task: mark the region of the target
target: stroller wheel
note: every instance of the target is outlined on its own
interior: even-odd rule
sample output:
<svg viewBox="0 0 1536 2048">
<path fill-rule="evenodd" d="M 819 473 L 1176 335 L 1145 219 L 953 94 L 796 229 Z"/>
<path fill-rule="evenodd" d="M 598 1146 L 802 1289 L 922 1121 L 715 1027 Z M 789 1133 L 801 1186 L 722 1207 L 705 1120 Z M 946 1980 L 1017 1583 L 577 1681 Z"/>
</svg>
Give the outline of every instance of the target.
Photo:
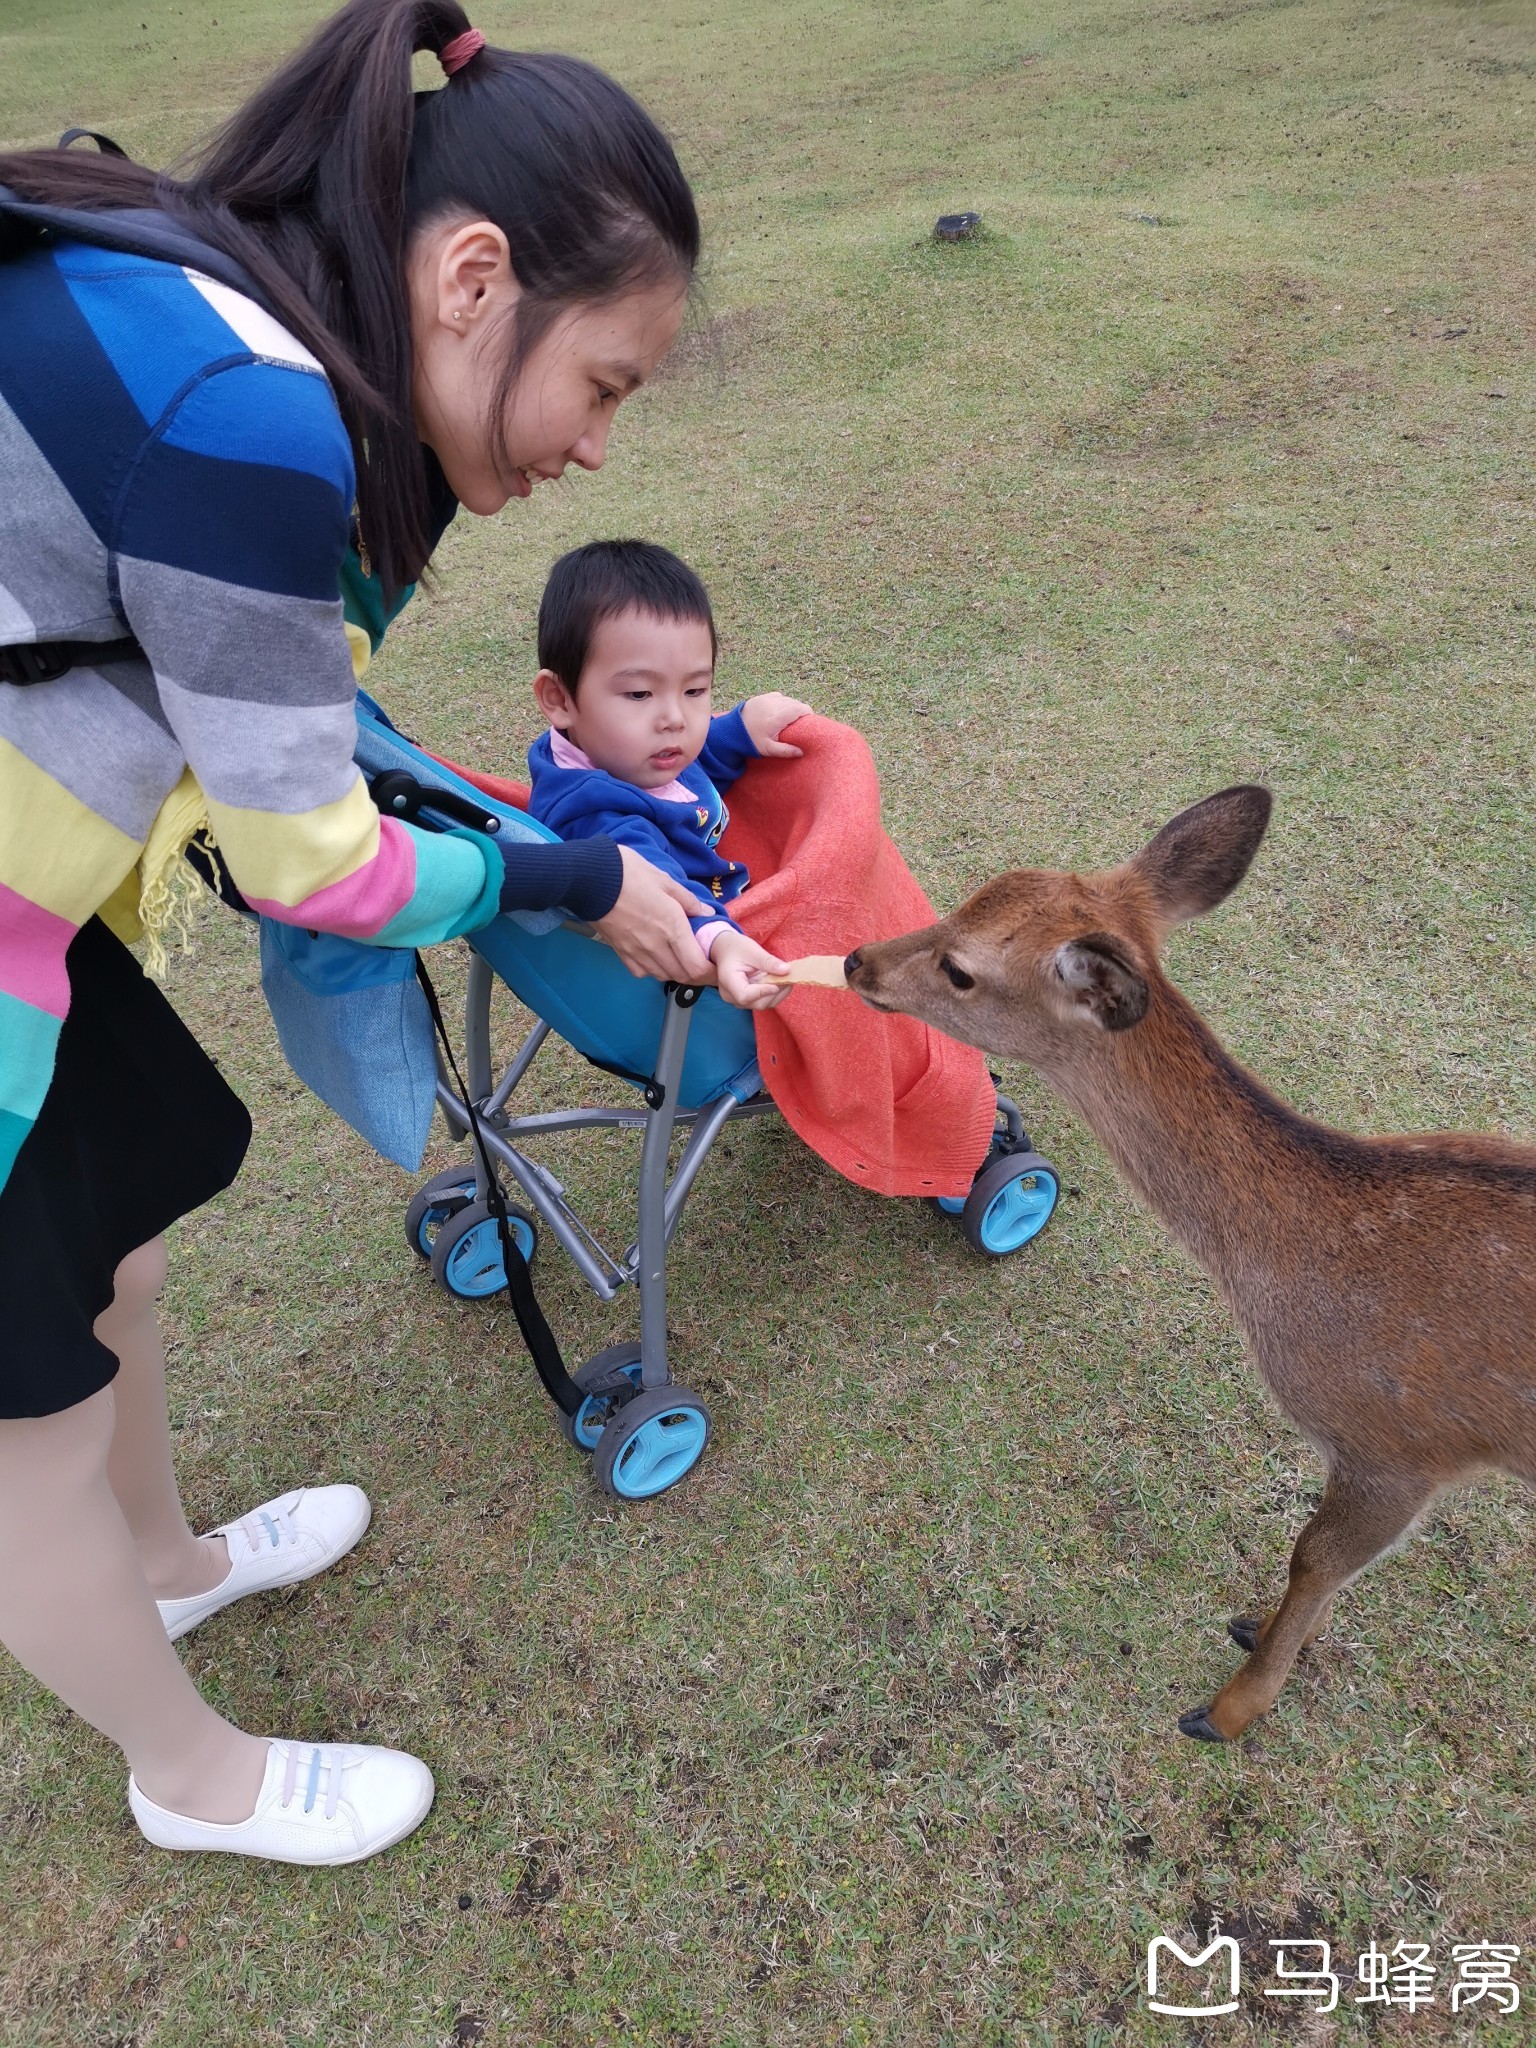
<svg viewBox="0 0 1536 2048">
<path fill-rule="evenodd" d="M 1054 1211 L 1060 1193 L 1056 1170 L 1036 1152 L 1005 1154 L 984 1167 L 964 1205 L 960 1222 L 972 1247 L 987 1256 L 1002 1258 L 1022 1248 L 1044 1229 Z"/>
<path fill-rule="evenodd" d="M 412 1197 L 405 1214 L 405 1234 L 408 1247 L 424 1260 L 429 1260 L 437 1233 L 450 1216 L 475 1198 L 476 1176 L 472 1165 L 449 1168 L 432 1177 Z"/>
<path fill-rule="evenodd" d="M 619 1411 L 603 1430 L 594 1453 L 594 1474 L 605 1491 L 622 1499 L 652 1498 L 678 1483 L 698 1462 L 710 1434 L 709 1414 L 702 1400 L 679 1385 L 645 1389 Z"/>
<path fill-rule="evenodd" d="M 1002 1122 L 994 1132 L 987 1155 L 978 1171 L 978 1179 L 1000 1160 L 1011 1155 L 1033 1152 L 1032 1142 L 1027 1131 L 1018 1140 L 1011 1136 L 1008 1125 Z M 966 1207 L 967 1197 L 929 1197 L 931 1207 L 939 1213 L 952 1218 L 961 1218 Z"/>
<path fill-rule="evenodd" d="M 433 1278 L 450 1293 L 464 1299 L 482 1299 L 505 1288 L 506 1279 L 497 1224 L 484 1201 L 474 1200 L 452 1212 L 437 1230 L 430 1255 Z M 514 1239 L 525 1258 L 531 1262 L 537 1247 L 537 1234 L 533 1219 L 520 1209 L 508 1207 L 508 1216 Z"/>
<path fill-rule="evenodd" d="M 632 1342 L 604 1348 L 572 1375 L 574 1384 L 588 1396 L 574 1416 L 559 1411 L 561 1431 L 576 1448 L 589 1454 L 593 1453 L 614 1410 L 611 1393 L 591 1391 L 610 1385 L 615 1375 L 621 1374 L 631 1385 L 638 1386 L 641 1378 L 641 1345 Z"/>
</svg>

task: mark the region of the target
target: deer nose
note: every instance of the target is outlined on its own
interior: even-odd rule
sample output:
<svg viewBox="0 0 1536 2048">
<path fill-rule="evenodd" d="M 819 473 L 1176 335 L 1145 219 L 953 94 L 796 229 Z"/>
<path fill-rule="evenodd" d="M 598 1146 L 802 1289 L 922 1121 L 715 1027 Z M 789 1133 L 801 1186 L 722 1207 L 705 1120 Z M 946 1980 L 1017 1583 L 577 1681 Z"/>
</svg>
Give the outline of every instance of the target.
<svg viewBox="0 0 1536 2048">
<path fill-rule="evenodd" d="M 851 982 L 856 972 L 863 965 L 861 950 L 855 949 L 846 956 L 843 963 L 845 979 Z"/>
</svg>

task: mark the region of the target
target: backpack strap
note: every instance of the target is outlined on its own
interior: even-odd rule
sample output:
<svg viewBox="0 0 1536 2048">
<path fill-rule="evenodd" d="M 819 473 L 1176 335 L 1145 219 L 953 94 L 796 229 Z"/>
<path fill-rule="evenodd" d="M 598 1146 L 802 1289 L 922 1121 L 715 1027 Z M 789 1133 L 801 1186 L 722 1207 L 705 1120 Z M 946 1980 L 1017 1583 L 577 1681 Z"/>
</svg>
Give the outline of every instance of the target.
<svg viewBox="0 0 1536 2048">
<path fill-rule="evenodd" d="M 62 150 L 70 148 L 78 140 L 85 139 L 95 142 L 99 153 L 130 161 L 128 154 L 116 141 L 100 132 L 77 126 L 66 129 L 60 138 L 58 148 Z"/>
<path fill-rule="evenodd" d="M 15 255 L 49 237 L 81 241 L 94 246 L 191 268 L 244 295 L 278 318 L 262 292 L 239 261 L 200 238 L 192 226 L 157 208 L 117 208 L 85 209 L 49 205 L 24 200 L 10 188 L 0 183 L 0 258 Z"/>
</svg>

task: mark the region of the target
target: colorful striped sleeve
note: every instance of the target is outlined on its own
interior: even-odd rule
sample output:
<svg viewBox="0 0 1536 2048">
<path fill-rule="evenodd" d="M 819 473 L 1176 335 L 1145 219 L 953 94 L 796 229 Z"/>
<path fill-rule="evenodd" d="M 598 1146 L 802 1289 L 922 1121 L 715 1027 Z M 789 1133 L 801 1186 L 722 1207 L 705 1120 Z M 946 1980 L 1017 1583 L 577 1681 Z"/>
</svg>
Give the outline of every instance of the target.
<svg viewBox="0 0 1536 2048">
<path fill-rule="evenodd" d="M 4 738 L 0 737 L 0 896 L 0 1186 L 4 1186 L 16 1154 L 38 1115 L 52 1074 L 56 1044 L 71 995 L 64 956 L 81 920 L 81 904 L 99 896 L 103 877 L 109 887 L 130 871 L 140 850 L 134 839 Z"/>
<path fill-rule="evenodd" d="M 112 550 L 120 603 L 152 666 L 163 711 L 209 801 L 211 825 L 233 879 L 252 907 L 283 921 L 390 946 L 428 945 L 477 927 L 496 912 L 503 878 L 502 856 L 487 840 L 430 834 L 378 815 L 355 764 L 354 676 L 338 588 L 354 493 L 350 445 L 324 376 L 273 323 L 267 345 L 286 359 L 226 358 L 196 375 L 141 450 L 120 496 Z"/>
</svg>

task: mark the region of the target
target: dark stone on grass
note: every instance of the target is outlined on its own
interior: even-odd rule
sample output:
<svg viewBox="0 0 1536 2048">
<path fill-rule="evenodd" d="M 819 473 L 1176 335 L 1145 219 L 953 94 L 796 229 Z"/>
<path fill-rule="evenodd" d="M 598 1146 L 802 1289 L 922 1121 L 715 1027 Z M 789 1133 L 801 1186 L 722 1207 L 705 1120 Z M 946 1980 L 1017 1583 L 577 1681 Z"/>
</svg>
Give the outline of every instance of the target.
<svg viewBox="0 0 1536 2048">
<path fill-rule="evenodd" d="M 974 237 L 981 225 L 980 215 L 973 210 L 939 217 L 933 231 L 934 239 L 947 242 L 957 242 Z"/>
</svg>

